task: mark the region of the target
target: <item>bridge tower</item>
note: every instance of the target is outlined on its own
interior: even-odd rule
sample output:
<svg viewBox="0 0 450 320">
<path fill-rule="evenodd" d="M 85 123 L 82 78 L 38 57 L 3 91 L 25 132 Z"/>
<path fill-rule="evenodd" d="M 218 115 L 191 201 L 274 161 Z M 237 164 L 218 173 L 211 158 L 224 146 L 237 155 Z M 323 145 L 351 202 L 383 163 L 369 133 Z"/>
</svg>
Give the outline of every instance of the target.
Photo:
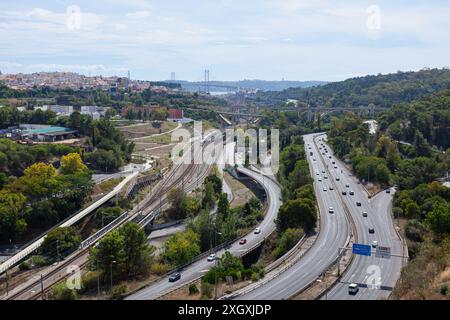
<svg viewBox="0 0 450 320">
<path fill-rule="evenodd" d="M 207 68 L 204 72 L 204 78 L 205 88 L 205 92 L 209 94 L 210 92 L 210 83 L 209 85 L 210 77 L 210 70 L 208 69 Z"/>
</svg>

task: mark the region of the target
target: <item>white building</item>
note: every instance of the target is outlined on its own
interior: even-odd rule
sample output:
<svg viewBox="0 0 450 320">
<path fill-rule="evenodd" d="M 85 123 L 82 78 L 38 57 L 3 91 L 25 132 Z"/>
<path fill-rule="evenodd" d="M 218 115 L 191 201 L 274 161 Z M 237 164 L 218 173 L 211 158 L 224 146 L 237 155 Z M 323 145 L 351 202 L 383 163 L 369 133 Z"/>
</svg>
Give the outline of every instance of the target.
<svg viewBox="0 0 450 320">
<path fill-rule="evenodd" d="M 45 105 L 41 107 L 35 107 L 35 109 L 42 109 L 40 110 L 45 111 L 49 110 L 54 112 L 59 116 L 70 116 L 73 112 L 73 106 L 69 106 L 51 105 Z"/>
<path fill-rule="evenodd" d="M 101 115 L 100 113 L 96 111 L 94 112 L 84 111 L 79 112 L 83 115 L 87 115 L 92 117 L 93 120 L 97 120 L 100 119 Z"/>
<path fill-rule="evenodd" d="M 97 108 L 99 107 L 95 106 L 81 106 L 81 113 L 85 112 L 92 113 L 97 112 Z"/>
</svg>

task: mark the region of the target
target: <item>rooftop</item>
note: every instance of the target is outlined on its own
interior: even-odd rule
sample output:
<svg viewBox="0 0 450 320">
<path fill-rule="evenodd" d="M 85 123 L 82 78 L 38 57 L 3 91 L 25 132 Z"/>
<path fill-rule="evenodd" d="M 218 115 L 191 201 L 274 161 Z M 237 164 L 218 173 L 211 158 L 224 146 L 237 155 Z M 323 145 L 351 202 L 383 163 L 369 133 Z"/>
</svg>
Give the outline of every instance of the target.
<svg viewBox="0 0 450 320">
<path fill-rule="evenodd" d="M 33 129 L 24 130 L 23 133 L 28 134 L 46 134 L 53 133 L 68 132 L 72 131 L 71 129 L 63 127 L 57 126 L 52 126 L 50 127 L 49 127 Z"/>
</svg>

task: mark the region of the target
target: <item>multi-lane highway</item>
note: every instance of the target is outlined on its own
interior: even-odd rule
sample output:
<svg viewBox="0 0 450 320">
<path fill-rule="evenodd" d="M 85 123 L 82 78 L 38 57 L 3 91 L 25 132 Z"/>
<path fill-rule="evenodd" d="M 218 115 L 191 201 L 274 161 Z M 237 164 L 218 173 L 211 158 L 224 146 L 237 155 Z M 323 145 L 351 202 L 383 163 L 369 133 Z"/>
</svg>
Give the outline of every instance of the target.
<svg viewBox="0 0 450 320">
<path fill-rule="evenodd" d="M 260 234 L 250 233 L 244 237 L 247 241 L 245 245 L 240 245 L 237 241 L 225 250 L 235 255 L 241 255 L 249 250 L 262 241 L 266 237 L 270 235 L 275 229 L 275 219 L 281 204 L 281 191 L 279 185 L 274 181 L 256 172 L 240 167 L 238 171 L 252 178 L 262 185 L 263 185 L 267 194 L 268 206 L 266 214 L 264 219 L 258 227 L 262 230 Z M 127 297 L 126 299 L 133 300 L 143 300 L 156 299 L 168 292 L 189 282 L 199 278 L 213 266 L 215 262 L 208 262 L 206 258 L 189 265 L 181 272 L 181 279 L 176 282 L 169 282 L 167 277 Z M 226 251 L 221 249 L 215 254 L 218 258 Z"/>
<path fill-rule="evenodd" d="M 348 221 L 354 225 L 358 243 L 373 245 L 376 240 L 378 245 L 391 247 L 391 252 L 395 254 L 402 254 L 402 243 L 394 228 L 390 212 L 393 189 L 390 194 L 382 192 L 370 200 L 363 188 L 342 163 L 334 157 L 330 148 L 324 141 L 325 135 L 318 136 L 314 144 L 311 134 L 304 137 L 309 162 L 312 168 L 314 180 L 314 186 L 321 215 L 320 234 L 313 246 L 302 258 L 289 269 L 277 277 L 254 290 L 237 297 L 239 299 L 287 299 L 304 288 L 319 276 L 337 256 L 338 248 L 343 246 L 349 230 L 344 217 L 344 209 L 351 217 Z M 387 297 L 399 276 L 402 265 L 402 259 L 397 257 L 388 259 L 355 255 L 353 260 L 341 279 L 330 291 L 325 297 L 329 299 L 378 299 Z M 354 295 L 349 295 L 348 288 L 349 283 L 357 283 L 360 291 Z M 329 207 L 333 207 L 334 214 L 329 214 Z M 373 228 L 375 233 L 369 233 L 369 228 Z M 367 217 L 363 216 L 363 212 L 367 212 Z"/>
<path fill-rule="evenodd" d="M 371 199 L 368 198 L 367 194 L 359 183 L 342 164 L 338 164 L 338 169 L 343 171 L 339 192 L 346 190 L 348 194 L 344 198 L 353 216 L 355 222 L 358 235 L 358 243 L 372 245 L 375 240 L 378 246 L 385 246 L 391 248 L 391 253 L 402 255 L 404 254 L 402 250 L 403 246 L 401 240 L 395 230 L 391 214 L 392 196 L 395 191 L 394 188 L 389 189 L 390 193 L 383 191 Z M 367 256 L 355 255 L 352 263 L 338 283 L 327 294 L 327 299 L 360 299 L 371 300 L 387 298 L 399 277 L 404 259 L 399 257 L 392 257 L 389 259 L 376 257 L 373 253 L 370 257 Z M 349 295 L 348 290 L 348 285 L 355 282 L 359 287 L 359 291 L 354 295 Z M 369 233 L 369 228 L 373 228 L 375 233 Z M 349 195 L 349 191 L 354 191 L 354 196 Z M 362 206 L 356 206 L 356 201 L 360 202 Z M 367 212 L 367 217 L 363 217 L 363 212 Z M 332 161 L 340 162 L 337 159 Z M 372 251 L 376 250 L 374 246 Z"/>
<path fill-rule="evenodd" d="M 311 170 L 314 177 L 314 187 L 317 198 L 317 202 L 320 213 L 320 233 L 315 243 L 304 255 L 299 261 L 278 276 L 258 287 L 254 290 L 236 297 L 236 299 L 257 300 L 261 299 L 266 300 L 273 299 L 277 300 L 286 299 L 290 297 L 316 279 L 337 257 L 339 247 L 344 246 L 348 238 L 349 230 L 348 223 L 340 196 L 336 190 L 328 190 L 330 185 L 335 185 L 330 176 L 327 180 L 323 177 L 328 175 L 326 165 L 326 161 L 322 158 L 318 148 L 314 141 L 314 135 L 304 135 L 306 152 L 307 152 Z M 333 207 L 334 213 L 329 213 L 329 207 Z M 309 156 L 309 152 L 313 152 L 313 156 Z M 324 185 L 328 191 L 323 191 Z"/>
</svg>

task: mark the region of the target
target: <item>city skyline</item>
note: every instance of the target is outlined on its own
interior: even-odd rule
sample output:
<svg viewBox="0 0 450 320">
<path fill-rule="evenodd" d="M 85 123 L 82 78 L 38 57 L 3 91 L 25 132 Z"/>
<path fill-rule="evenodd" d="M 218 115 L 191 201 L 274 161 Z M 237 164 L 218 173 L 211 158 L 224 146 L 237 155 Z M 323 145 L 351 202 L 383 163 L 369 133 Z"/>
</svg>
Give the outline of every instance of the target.
<svg viewBox="0 0 450 320">
<path fill-rule="evenodd" d="M 201 0 L 194 3 L 133 0 L 125 3 L 115 0 L 69 2 L 54 0 L 35 2 L 23 0 L 15 3 L 0 3 L 2 42 L 0 46 L 0 70 L 4 73 L 29 73 L 43 71 L 69 71 L 87 75 L 126 76 L 129 69 L 133 79 L 148 80 L 168 80 L 174 71 L 178 80 L 199 81 L 204 80 L 204 69 L 211 70 L 210 80 L 229 81 L 247 79 L 278 80 L 312 80 L 335 81 L 362 75 L 417 70 L 427 67 L 447 68 L 450 51 L 449 20 L 450 9 L 442 5 L 445 1 L 400 1 L 392 4 L 387 1 L 342 1 L 336 4 L 329 1 L 285 0 L 248 1 L 241 3 L 233 0 L 210 2 Z"/>
</svg>

